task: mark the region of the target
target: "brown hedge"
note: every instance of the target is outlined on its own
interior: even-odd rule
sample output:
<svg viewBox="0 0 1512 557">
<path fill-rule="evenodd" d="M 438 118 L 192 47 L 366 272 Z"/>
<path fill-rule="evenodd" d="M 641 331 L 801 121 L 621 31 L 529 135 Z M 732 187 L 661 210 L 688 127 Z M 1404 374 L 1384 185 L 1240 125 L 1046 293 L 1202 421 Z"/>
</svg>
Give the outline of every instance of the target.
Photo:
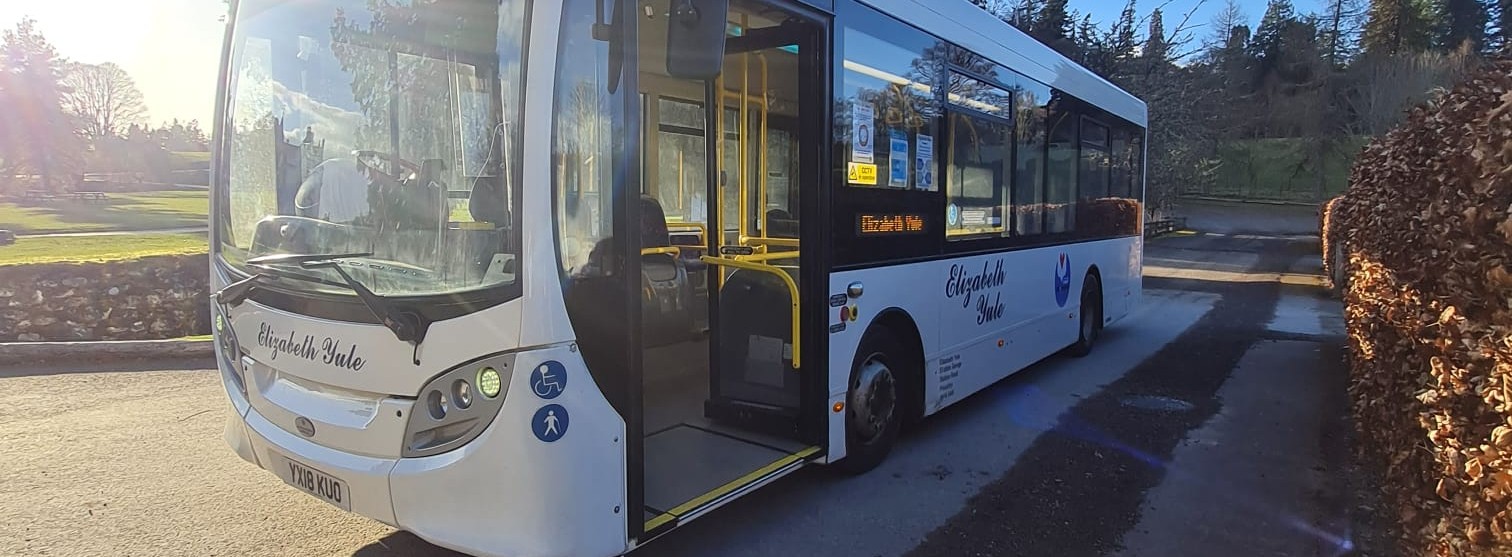
<svg viewBox="0 0 1512 557">
<path fill-rule="evenodd" d="M 1357 160 L 1346 194 L 1328 208 L 1326 242 L 1340 242 L 1347 255 L 1345 298 L 1351 360 L 1350 398 L 1362 456 L 1382 469 L 1385 494 L 1400 525 L 1402 550 L 1408 554 L 1465 555 L 1512 555 L 1512 271 L 1507 268 L 1512 259 L 1512 61 L 1489 63 L 1432 104 L 1414 109 L 1404 125 L 1370 145 Z"/>
</svg>

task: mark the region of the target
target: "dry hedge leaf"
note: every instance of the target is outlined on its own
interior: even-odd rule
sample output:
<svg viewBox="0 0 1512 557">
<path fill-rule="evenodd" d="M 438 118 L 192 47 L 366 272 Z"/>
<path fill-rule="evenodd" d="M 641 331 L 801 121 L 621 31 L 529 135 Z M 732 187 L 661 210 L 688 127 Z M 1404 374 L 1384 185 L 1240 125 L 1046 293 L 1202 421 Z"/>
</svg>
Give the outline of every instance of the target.
<svg viewBox="0 0 1512 557">
<path fill-rule="evenodd" d="M 1414 108 L 1405 124 L 1369 145 L 1357 159 L 1346 194 L 1324 206 L 1321 220 L 1325 270 L 1333 277 L 1333 249 L 1342 247 L 1345 309 L 1350 353 L 1350 406 L 1360 438 L 1359 453 L 1385 463 L 1385 494 L 1398 510 L 1400 548 L 1405 555 L 1512 555 L 1512 273 L 1507 267 L 1512 258 L 1512 61 L 1489 63 L 1430 105 Z"/>
</svg>

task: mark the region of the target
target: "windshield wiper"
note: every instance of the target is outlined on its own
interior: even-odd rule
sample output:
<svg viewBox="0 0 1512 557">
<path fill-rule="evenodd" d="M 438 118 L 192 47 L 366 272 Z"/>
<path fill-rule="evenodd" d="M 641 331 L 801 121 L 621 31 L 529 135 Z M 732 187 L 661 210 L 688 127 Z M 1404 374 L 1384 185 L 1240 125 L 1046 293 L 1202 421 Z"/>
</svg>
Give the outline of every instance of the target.
<svg viewBox="0 0 1512 557">
<path fill-rule="evenodd" d="M 341 254 L 278 254 L 247 259 L 247 264 L 267 270 L 273 276 L 348 288 L 353 291 L 367 308 L 400 340 L 418 346 L 425 337 L 431 322 L 418 312 L 398 310 L 388 300 L 372 291 L 340 267 L 339 262 L 345 259 L 371 256 L 371 253 L 345 253 Z M 303 269 L 330 269 L 342 278 L 344 282 L 337 282 L 298 273 L 290 273 L 280 269 L 280 265 L 295 265 Z M 222 292 L 244 283 L 250 283 L 245 290 L 250 291 L 256 284 L 258 278 L 266 275 L 260 274 L 228 286 Z M 230 292 L 245 297 L 245 293 L 238 290 Z"/>
<path fill-rule="evenodd" d="M 345 284 L 323 278 L 266 265 L 266 263 L 286 262 L 291 258 L 280 253 L 280 256 L 264 256 L 246 260 L 249 264 L 264 270 L 231 284 L 209 296 L 218 303 L 233 307 L 238 306 L 263 283 L 268 282 L 268 278 L 293 278 L 297 280 L 342 288 L 350 288 Z M 335 256 L 338 257 L 357 257 L 357 253 L 350 256 Z M 328 256 L 321 256 L 322 260 Z"/>
</svg>

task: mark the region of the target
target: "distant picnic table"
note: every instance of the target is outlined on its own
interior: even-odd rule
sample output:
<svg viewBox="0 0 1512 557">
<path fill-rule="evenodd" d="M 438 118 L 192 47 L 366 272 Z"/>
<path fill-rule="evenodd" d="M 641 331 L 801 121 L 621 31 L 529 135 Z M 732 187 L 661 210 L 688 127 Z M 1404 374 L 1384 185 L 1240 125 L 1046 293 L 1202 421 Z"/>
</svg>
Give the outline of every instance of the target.
<svg viewBox="0 0 1512 557">
<path fill-rule="evenodd" d="M 24 199 L 29 200 L 52 200 L 55 196 L 51 191 L 32 189 L 24 191 Z"/>
<path fill-rule="evenodd" d="M 76 200 L 83 201 L 105 202 L 108 198 L 106 192 L 98 191 L 76 191 L 71 194 Z"/>
</svg>

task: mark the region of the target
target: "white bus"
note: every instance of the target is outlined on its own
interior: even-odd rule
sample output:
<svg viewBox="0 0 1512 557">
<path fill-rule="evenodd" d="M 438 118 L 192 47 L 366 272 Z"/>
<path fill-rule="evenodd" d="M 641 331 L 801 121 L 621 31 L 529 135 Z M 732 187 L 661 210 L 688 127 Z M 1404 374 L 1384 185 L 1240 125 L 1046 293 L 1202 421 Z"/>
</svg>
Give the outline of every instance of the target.
<svg viewBox="0 0 1512 557">
<path fill-rule="evenodd" d="M 226 39 L 215 140 L 212 268 L 217 349 L 231 412 L 224 436 L 240 457 L 329 503 L 469 554 L 509 556 L 619 555 L 804 466 L 823 464 L 863 473 L 886 457 L 903 424 L 926 417 L 1053 353 L 1090 351 L 1102 327 L 1128 314 L 1141 295 L 1144 103 L 962 0 L 239 0 Z"/>
</svg>

